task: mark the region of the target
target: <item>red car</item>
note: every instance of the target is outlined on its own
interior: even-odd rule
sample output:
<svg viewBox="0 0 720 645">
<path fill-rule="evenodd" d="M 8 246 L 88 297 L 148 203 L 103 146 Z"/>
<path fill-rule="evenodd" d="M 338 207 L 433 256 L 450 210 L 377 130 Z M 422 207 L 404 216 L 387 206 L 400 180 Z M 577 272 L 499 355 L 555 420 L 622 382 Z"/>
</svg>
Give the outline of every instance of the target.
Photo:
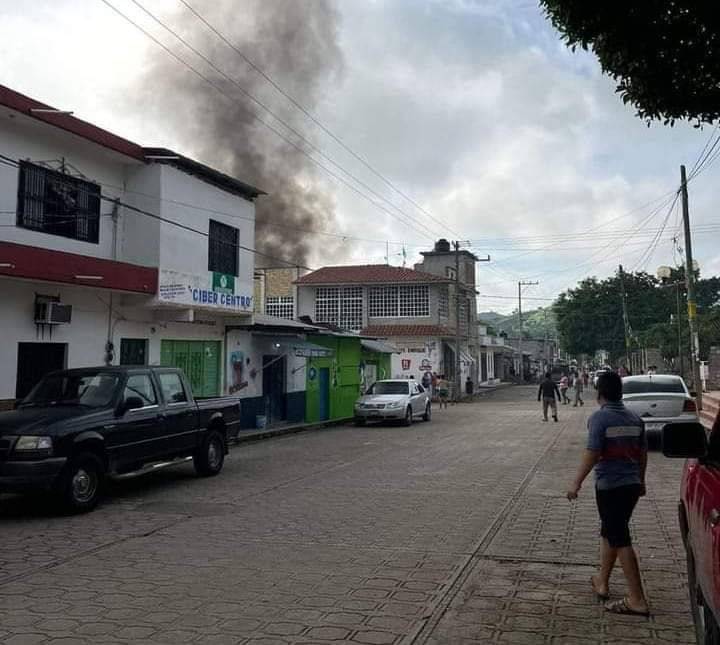
<svg viewBox="0 0 720 645">
<path fill-rule="evenodd" d="M 720 645 L 720 411 L 709 434 L 701 424 L 693 423 L 668 425 L 664 427 L 662 439 L 664 455 L 672 457 L 688 457 L 683 472 L 679 510 L 680 529 L 686 549 L 690 600 L 698 645 Z"/>
</svg>

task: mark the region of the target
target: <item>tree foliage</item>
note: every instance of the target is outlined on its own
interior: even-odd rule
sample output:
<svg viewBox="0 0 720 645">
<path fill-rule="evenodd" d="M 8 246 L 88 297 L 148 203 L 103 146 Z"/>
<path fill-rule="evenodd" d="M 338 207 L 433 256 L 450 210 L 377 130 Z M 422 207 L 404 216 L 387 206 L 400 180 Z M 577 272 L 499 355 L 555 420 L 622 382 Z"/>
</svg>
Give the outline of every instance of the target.
<svg viewBox="0 0 720 645">
<path fill-rule="evenodd" d="M 637 115 L 646 120 L 662 120 L 665 124 L 684 119 L 699 123 L 712 122 L 720 118 L 720 14 L 716 3 L 687 0 L 672 0 L 617 2 L 588 2 L 584 0 L 541 0 L 540 4 L 566 44 L 574 50 L 578 46 L 596 53 L 603 71 L 617 82 L 616 91 L 621 95 L 623 102 L 632 104 L 637 110 Z"/>
<path fill-rule="evenodd" d="M 579 283 L 577 287 L 560 294 L 554 305 L 561 345 L 568 353 L 593 355 L 597 350 L 607 350 L 614 360 L 626 353 L 622 305 L 622 290 L 619 272 L 613 276 L 603 280 L 588 278 Z M 681 282 L 680 292 L 681 306 L 680 318 L 683 353 L 689 352 L 689 335 L 687 327 L 686 291 L 684 284 L 684 270 L 677 269 L 665 284 L 647 273 L 625 273 L 623 279 L 626 295 L 631 348 L 648 347 L 659 347 L 667 359 L 677 356 L 677 293 L 672 284 Z M 706 357 L 710 346 L 720 344 L 720 278 L 697 279 L 697 299 L 701 348 L 701 357 Z"/>
</svg>

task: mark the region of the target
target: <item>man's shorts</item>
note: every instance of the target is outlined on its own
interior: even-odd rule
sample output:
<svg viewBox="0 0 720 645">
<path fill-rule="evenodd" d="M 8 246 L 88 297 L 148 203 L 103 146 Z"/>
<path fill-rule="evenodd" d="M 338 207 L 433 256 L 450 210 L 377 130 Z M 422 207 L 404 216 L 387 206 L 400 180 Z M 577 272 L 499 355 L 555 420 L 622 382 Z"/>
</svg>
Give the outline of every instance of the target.
<svg viewBox="0 0 720 645">
<path fill-rule="evenodd" d="M 596 489 L 596 500 L 601 522 L 601 536 L 607 539 L 611 547 L 616 548 L 631 546 L 631 538 L 629 530 L 629 522 L 640 495 L 641 487 L 638 483 L 610 489 Z"/>
</svg>

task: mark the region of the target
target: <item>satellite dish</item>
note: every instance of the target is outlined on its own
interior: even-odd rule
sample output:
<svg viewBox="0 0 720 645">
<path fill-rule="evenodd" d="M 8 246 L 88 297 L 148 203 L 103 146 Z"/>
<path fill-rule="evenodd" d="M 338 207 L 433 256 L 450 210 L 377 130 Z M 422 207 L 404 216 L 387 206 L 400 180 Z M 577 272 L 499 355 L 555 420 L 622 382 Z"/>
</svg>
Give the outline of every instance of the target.
<svg viewBox="0 0 720 645">
<path fill-rule="evenodd" d="M 656 272 L 657 277 L 662 280 L 670 278 L 672 274 L 672 269 L 668 266 L 660 266 Z"/>
</svg>

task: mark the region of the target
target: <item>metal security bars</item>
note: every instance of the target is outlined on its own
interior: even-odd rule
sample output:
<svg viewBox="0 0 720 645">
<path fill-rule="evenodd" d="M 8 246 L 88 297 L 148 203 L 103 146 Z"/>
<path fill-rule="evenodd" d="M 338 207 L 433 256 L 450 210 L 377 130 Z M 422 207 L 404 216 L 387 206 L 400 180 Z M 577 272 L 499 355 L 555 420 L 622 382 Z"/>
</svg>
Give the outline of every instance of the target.
<svg viewBox="0 0 720 645">
<path fill-rule="evenodd" d="M 409 286 L 393 286 L 371 287 L 369 291 L 369 316 L 375 318 L 416 317 L 426 317 L 430 315 L 429 296 L 429 287 L 425 285 L 413 285 Z"/>
<path fill-rule="evenodd" d="M 64 173 L 23 161 L 19 165 L 18 201 L 17 210 L 17 226 L 50 234 L 97 244 L 99 240 L 99 227 L 101 192 L 100 186 Z"/>
<path fill-rule="evenodd" d="M 208 263 L 208 270 L 227 275 L 238 276 L 239 240 L 239 231 L 238 229 L 210 219 L 209 224 Z"/>
</svg>

